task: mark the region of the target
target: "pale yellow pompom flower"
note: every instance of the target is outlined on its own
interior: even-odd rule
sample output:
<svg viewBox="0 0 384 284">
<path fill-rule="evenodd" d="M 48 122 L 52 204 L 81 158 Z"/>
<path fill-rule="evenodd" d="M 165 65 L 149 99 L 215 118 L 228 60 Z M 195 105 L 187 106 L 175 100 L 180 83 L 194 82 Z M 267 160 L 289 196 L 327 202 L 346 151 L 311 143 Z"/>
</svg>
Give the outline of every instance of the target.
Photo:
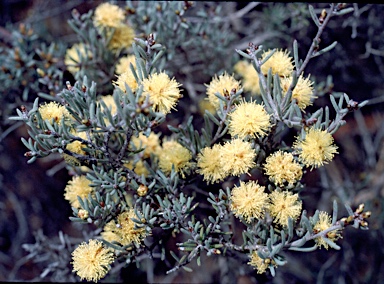
<svg viewBox="0 0 384 284">
<path fill-rule="evenodd" d="M 233 188 L 231 194 L 231 203 L 230 207 L 232 211 L 236 217 L 242 217 L 246 222 L 250 223 L 254 219 L 262 219 L 264 216 L 269 204 L 268 194 L 264 192 L 265 187 L 259 185 L 254 181 L 244 182 L 240 181 L 240 185 Z"/>
<path fill-rule="evenodd" d="M 239 176 L 242 174 L 246 173 L 252 169 L 255 165 L 254 160 L 256 156 L 256 152 L 252 148 L 250 143 L 239 139 L 234 139 L 227 142 L 221 147 L 222 152 L 221 156 L 222 160 L 223 171 L 231 175 L 235 176 Z"/>
<path fill-rule="evenodd" d="M 95 26 L 99 28 L 102 27 L 111 27 L 115 28 L 119 26 L 124 20 L 125 18 L 125 14 L 123 9 L 116 5 L 107 2 L 99 5 L 95 10 L 93 20 Z"/>
<path fill-rule="evenodd" d="M 261 66 L 261 70 L 264 75 L 267 75 L 270 68 L 272 69 L 272 75 L 278 74 L 281 77 L 286 77 L 291 75 L 293 71 L 294 67 L 293 62 L 293 58 L 289 57 L 289 53 L 286 49 L 285 51 L 281 50 L 276 50 L 274 54 Z M 261 59 L 261 61 L 264 60 L 271 51 L 272 50 L 268 50 L 263 52 Z"/>
<path fill-rule="evenodd" d="M 337 154 L 337 146 L 333 145 L 334 140 L 331 134 L 326 131 L 327 130 L 316 129 L 312 127 L 307 131 L 304 139 L 297 138 L 293 145 L 293 147 L 299 151 L 299 157 L 300 161 L 308 167 L 318 167 L 322 166 L 332 160 L 335 154 Z"/>
<path fill-rule="evenodd" d="M 240 81 L 237 81 L 233 76 L 229 75 L 226 72 L 218 77 L 216 74 L 209 84 L 204 84 L 207 88 L 206 93 L 208 95 L 208 99 L 211 104 L 216 108 L 214 109 L 219 109 L 220 103 L 220 101 L 218 97 L 216 97 L 215 93 L 219 93 L 223 96 L 225 96 L 225 91 L 229 93 L 230 93 L 232 89 L 236 89 L 237 92 L 240 88 L 241 90 L 241 85 Z"/>
<path fill-rule="evenodd" d="M 127 92 L 125 84 L 129 87 L 132 92 L 135 92 L 138 87 L 138 84 L 131 70 L 129 69 L 128 69 L 125 71 L 117 76 L 117 80 L 113 82 L 113 85 L 117 87 L 123 91 L 125 93 Z"/>
<path fill-rule="evenodd" d="M 143 80 L 143 93 L 149 95 L 149 99 L 152 104 L 155 111 L 165 114 L 170 113 L 171 109 L 175 109 L 177 103 L 181 96 L 179 87 L 182 86 L 174 78 L 170 79 L 168 75 L 164 72 L 163 72 L 150 75 L 149 78 Z"/>
<path fill-rule="evenodd" d="M 50 122 L 54 121 L 55 122 L 59 125 L 61 124 L 61 119 L 64 118 L 64 121 L 65 120 L 71 117 L 71 116 L 68 110 L 64 106 L 52 101 L 53 102 L 45 103 L 39 106 L 38 110 L 43 120 L 47 120 Z"/>
<path fill-rule="evenodd" d="M 143 175 L 146 177 L 148 177 L 149 173 L 148 169 L 145 166 L 143 160 L 139 160 L 135 162 L 136 161 L 130 160 L 129 162 L 124 164 L 124 166 L 131 170 L 133 170 L 136 174 L 140 176 Z"/>
<path fill-rule="evenodd" d="M 203 148 L 197 157 L 197 168 L 198 166 L 197 172 L 202 175 L 203 175 L 203 179 L 209 183 L 214 183 L 223 180 L 229 174 L 223 170 L 221 153 L 222 147 L 220 144 L 213 144 L 212 148 L 208 147 Z"/>
<path fill-rule="evenodd" d="M 157 155 L 161 152 L 161 148 L 159 139 L 159 135 L 151 131 L 148 137 L 142 133 L 141 134 L 140 132 L 138 137 L 134 136 L 132 137 L 131 142 L 136 150 L 143 148 L 145 149 L 141 152 L 143 153 L 143 158 L 149 158 L 151 154 Z"/>
<path fill-rule="evenodd" d="M 313 230 L 314 234 L 316 234 L 321 232 L 331 227 L 332 226 L 332 222 L 331 217 L 327 212 L 321 211 L 319 213 L 319 219 L 315 225 L 314 226 Z M 341 230 L 334 230 L 329 232 L 325 235 L 329 240 L 334 241 L 335 241 L 342 237 L 340 231 Z M 324 240 L 322 237 L 318 237 L 314 239 L 316 240 L 315 241 L 319 247 L 323 246 L 324 248 L 328 249 L 329 245 Z"/>
<path fill-rule="evenodd" d="M 206 110 L 212 114 L 216 113 L 216 109 L 209 101 L 205 99 L 201 99 L 198 104 L 198 109 L 201 116 L 204 116 Z"/>
<path fill-rule="evenodd" d="M 301 74 L 300 76 L 295 87 L 292 92 L 292 100 L 296 99 L 298 106 L 301 110 L 303 110 L 308 106 L 312 105 L 313 104 L 312 100 L 318 97 L 314 95 L 313 90 L 313 83 L 314 82 L 310 81 L 309 76 L 305 79 Z M 283 94 L 287 92 L 292 81 L 292 77 L 283 77 L 285 78 L 281 78 L 281 86 Z"/>
<path fill-rule="evenodd" d="M 135 56 L 133 55 L 129 55 L 127 56 L 121 57 L 116 65 L 116 69 L 115 72 L 118 76 L 119 75 L 130 69 L 130 64 L 132 64 L 135 69 L 136 67 L 136 63 Z"/>
<path fill-rule="evenodd" d="M 242 77 L 242 82 L 244 91 L 250 92 L 253 95 L 259 95 L 261 94 L 258 74 L 253 66 L 250 62 L 243 60 L 241 60 L 234 65 L 234 71 Z"/>
<path fill-rule="evenodd" d="M 117 50 L 125 48 L 130 48 L 134 40 L 135 33 L 131 26 L 126 24 L 119 24 L 115 29 L 111 40 L 109 43 L 108 48 L 112 50 Z M 108 31 L 107 35 L 107 37 L 109 33 Z"/>
<path fill-rule="evenodd" d="M 286 183 L 288 183 L 288 186 L 293 186 L 294 183 L 301 179 L 303 173 L 301 165 L 294 160 L 294 156 L 290 153 L 284 152 L 280 150 L 267 157 L 264 167 L 266 173 L 269 177 L 269 180 L 281 187 Z"/>
<path fill-rule="evenodd" d="M 270 205 L 269 209 L 270 215 L 274 218 L 274 222 L 279 224 L 282 226 L 288 226 L 288 219 L 290 218 L 294 220 L 294 221 L 298 218 L 301 213 L 302 207 L 302 203 L 297 194 L 293 194 L 292 192 L 284 191 L 274 191 L 269 195 L 270 201 Z"/>
<path fill-rule="evenodd" d="M 247 263 L 255 268 L 253 269 L 256 269 L 258 274 L 262 274 L 265 273 L 268 268 L 271 264 L 271 260 L 269 258 L 263 259 L 257 254 L 257 251 L 253 251 L 249 256 L 250 257 L 250 261 Z M 278 265 L 274 265 L 275 267 Z"/>
<path fill-rule="evenodd" d="M 89 196 L 88 195 L 88 194 L 93 192 L 93 188 L 89 186 L 91 182 L 84 176 L 74 176 L 67 184 L 65 188 L 65 191 L 64 198 L 70 202 L 72 207 L 79 208 L 81 207 L 77 197 L 79 196 L 83 199 Z"/>
<path fill-rule="evenodd" d="M 135 213 L 133 208 L 128 211 L 126 211 L 118 215 L 117 220 L 113 220 L 106 224 L 103 231 L 101 235 L 105 240 L 110 242 L 115 241 L 119 243 L 124 246 L 128 245 L 132 243 L 138 244 L 144 239 L 146 235 L 146 231 L 144 227 L 142 228 L 135 228 L 135 222 L 131 220 L 133 218 L 137 219 L 138 218 Z"/>
<path fill-rule="evenodd" d="M 117 112 L 117 107 L 113 97 L 112 95 L 107 95 L 103 96 L 99 99 L 102 100 L 105 104 L 106 106 L 110 111 L 112 115 L 116 115 L 118 111 Z M 102 112 L 104 109 L 104 108 L 100 103 L 101 107 Z"/>
<path fill-rule="evenodd" d="M 102 278 L 104 278 L 111 268 L 110 264 L 114 262 L 114 256 L 113 251 L 109 249 L 104 247 L 102 242 L 97 240 L 91 239 L 88 243 L 84 242 L 79 245 L 72 253 L 73 272 L 76 272 L 81 279 L 81 280 L 86 279 L 87 281 L 91 281 L 96 282 Z"/>
<path fill-rule="evenodd" d="M 86 145 L 77 140 L 74 141 L 66 145 L 66 149 L 72 152 L 73 153 L 81 155 L 86 155 L 86 152 L 82 149 L 86 147 Z M 81 163 L 76 158 L 68 154 L 64 153 L 63 152 L 63 157 L 67 164 L 74 165 L 78 165 Z M 85 140 L 87 140 L 87 137 L 86 132 L 81 132 L 71 131 L 72 134 Z"/>
<path fill-rule="evenodd" d="M 82 58 L 86 58 L 90 59 L 92 58 L 92 54 L 90 50 L 82 43 L 77 43 L 73 45 L 72 46 L 72 47 L 66 50 L 65 59 L 64 57 L 64 62 L 67 67 L 68 71 L 72 73 L 73 75 L 80 70 L 79 64 L 81 63 L 82 59 Z"/>
<path fill-rule="evenodd" d="M 168 141 L 164 141 L 162 146 L 162 150 L 159 155 L 159 168 L 166 174 L 170 174 L 172 170 L 172 166 L 174 166 L 175 171 L 181 174 L 184 179 L 185 173 L 192 165 L 191 159 L 192 155 L 190 151 L 186 148 L 177 142 L 173 140 Z"/>
<path fill-rule="evenodd" d="M 239 105 L 237 105 L 235 110 L 229 114 L 230 121 L 229 122 L 229 132 L 232 137 L 237 137 L 242 139 L 247 138 L 260 138 L 264 137 L 271 126 L 270 116 L 265 110 L 263 106 L 257 103 L 252 101 L 248 102 L 242 100 Z"/>
</svg>

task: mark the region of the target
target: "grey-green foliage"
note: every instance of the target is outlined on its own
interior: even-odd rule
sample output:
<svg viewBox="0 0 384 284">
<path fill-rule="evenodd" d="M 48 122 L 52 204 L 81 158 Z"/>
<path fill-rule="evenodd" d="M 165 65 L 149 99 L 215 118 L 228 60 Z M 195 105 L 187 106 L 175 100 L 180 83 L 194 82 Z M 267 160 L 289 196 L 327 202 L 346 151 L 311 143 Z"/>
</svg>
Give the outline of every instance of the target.
<svg viewBox="0 0 384 284">
<path fill-rule="evenodd" d="M 237 38 L 236 34 L 230 29 L 230 21 L 222 17 L 223 11 L 222 3 L 218 2 L 162 1 L 157 2 L 143 1 L 127 1 L 128 8 L 133 14 L 128 16 L 138 34 L 147 36 L 151 33 L 156 34 L 156 40 L 167 48 L 166 56 L 163 60 L 164 68 L 172 74 L 185 75 L 192 77 L 197 76 L 207 75 L 211 76 L 222 71 L 230 69 L 234 61 L 234 55 L 233 51 L 230 47 Z"/>
<path fill-rule="evenodd" d="M 9 26 L 8 28 L 11 32 L 3 37 L 0 49 L 0 60 L 1 64 L 0 73 L 0 105 L 1 126 L 0 135 L 5 130 L 5 126 L 10 122 L 7 119 L 15 107 L 24 104 L 29 105 L 36 97 L 39 92 L 44 91 L 51 97 L 60 90 L 63 76 L 62 71 L 58 69 L 60 59 L 64 53 L 64 45 L 58 42 L 48 44 L 39 35 L 35 33 L 30 25 L 21 24 L 18 28 Z"/>
</svg>

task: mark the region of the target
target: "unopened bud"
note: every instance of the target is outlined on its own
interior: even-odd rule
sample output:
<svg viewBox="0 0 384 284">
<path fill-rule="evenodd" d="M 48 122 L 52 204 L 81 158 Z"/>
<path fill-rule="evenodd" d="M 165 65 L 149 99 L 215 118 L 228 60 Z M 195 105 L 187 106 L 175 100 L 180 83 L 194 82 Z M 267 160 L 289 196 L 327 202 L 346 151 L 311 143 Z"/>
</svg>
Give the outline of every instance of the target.
<svg viewBox="0 0 384 284">
<path fill-rule="evenodd" d="M 145 196 L 146 195 L 148 191 L 148 187 L 142 184 L 141 184 L 137 190 L 137 194 L 142 197 L 143 196 Z"/>
<path fill-rule="evenodd" d="M 371 216 L 371 212 L 369 211 L 365 212 L 364 211 L 361 215 L 363 219 L 364 218 L 365 219 L 370 217 Z"/>
<path fill-rule="evenodd" d="M 319 22 L 322 24 L 323 23 L 325 18 L 326 18 L 327 14 L 326 10 L 324 9 L 323 9 L 319 18 Z"/>
<path fill-rule="evenodd" d="M 359 214 L 363 212 L 364 208 L 364 204 L 363 203 L 359 205 L 355 212 L 355 213 Z"/>
</svg>

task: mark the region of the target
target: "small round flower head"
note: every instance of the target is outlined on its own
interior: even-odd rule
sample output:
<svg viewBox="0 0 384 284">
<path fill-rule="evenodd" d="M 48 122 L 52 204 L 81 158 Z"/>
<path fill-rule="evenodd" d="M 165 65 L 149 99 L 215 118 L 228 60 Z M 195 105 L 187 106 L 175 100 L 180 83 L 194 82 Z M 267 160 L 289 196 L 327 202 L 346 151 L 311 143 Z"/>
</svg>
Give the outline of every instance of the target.
<svg viewBox="0 0 384 284">
<path fill-rule="evenodd" d="M 298 218 L 301 213 L 302 207 L 302 203 L 298 196 L 298 194 L 294 194 L 290 192 L 286 191 L 274 191 L 269 195 L 270 201 L 270 205 L 269 209 L 270 215 L 274 218 L 274 222 L 279 224 L 282 226 L 288 226 L 288 218 L 295 220 Z"/>
<path fill-rule="evenodd" d="M 313 83 L 314 82 L 310 81 L 309 76 L 305 79 L 301 74 L 300 76 L 295 87 L 292 92 L 292 99 L 296 99 L 298 106 L 301 110 L 303 110 L 308 106 L 312 105 L 312 100 L 316 98 L 317 98 L 313 93 Z M 287 92 L 292 81 L 292 77 L 283 77 L 285 78 L 281 78 L 281 87 L 284 94 Z"/>
<path fill-rule="evenodd" d="M 133 208 L 128 211 L 126 211 L 118 215 L 117 220 L 113 220 L 106 224 L 103 231 L 101 235 L 105 240 L 110 242 L 115 241 L 119 243 L 124 246 L 128 245 L 132 243 L 138 244 L 145 238 L 146 234 L 145 228 L 135 228 L 135 222 L 131 219 L 133 218 L 137 219 L 138 218 L 135 213 Z"/>
<path fill-rule="evenodd" d="M 319 219 L 317 223 L 315 224 L 313 229 L 314 233 L 315 234 L 319 233 L 331 227 L 332 226 L 332 222 L 331 217 L 327 212 L 321 211 L 319 213 Z M 335 241 L 342 237 L 339 230 L 334 230 L 329 232 L 325 235 L 329 240 L 334 241 Z M 324 240 L 322 237 L 319 237 L 315 238 L 315 241 L 319 247 L 323 246 L 324 248 L 328 249 L 329 245 Z"/>
<path fill-rule="evenodd" d="M 65 56 L 64 62 L 67 67 L 68 71 L 72 73 L 73 74 L 75 74 L 80 70 L 79 65 L 82 61 L 83 58 L 91 58 L 92 56 L 90 50 L 86 48 L 86 46 L 82 43 L 76 43 L 78 44 L 74 44 L 71 48 L 67 49 Z"/>
<path fill-rule="evenodd" d="M 242 80 L 244 91 L 248 91 L 249 92 L 253 95 L 259 95 L 261 94 L 258 75 L 255 69 L 251 63 L 247 61 L 243 60 L 242 60 L 238 62 L 237 62 L 234 67 L 234 71 L 239 74 L 242 78 Z"/>
<path fill-rule="evenodd" d="M 159 140 L 159 135 L 153 132 L 151 132 L 148 137 L 143 134 L 144 133 L 139 133 L 139 137 L 133 136 L 131 140 L 131 141 L 134 146 L 136 150 L 143 148 L 144 148 L 143 154 L 143 158 L 149 158 L 151 153 L 158 156 L 161 151 L 161 148 Z"/>
<path fill-rule="evenodd" d="M 254 138 L 260 138 L 265 136 L 271 125 L 270 120 L 270 116 L 265 110 L 263 106 L 255 102 L 251 101 L 249 102 L 241 101 L 234 111 L 229 114 L 230 119 L 229 126 L 229 132 L 233 138 L 235 136 L 242 139 L 249 137 Z"/>
<path fill-rule="evenodd" d="M 172 170 L 172 166 L 174 166 L 175 171 L 181 174 L 184 179 L 185 175 L 185 172 L 192 166 L 192 162 L 190 162 L 192 155 L 190 151 L 186 148 L 177 142 L 173 140 L 164 141 L 162 146 L 162 150 L 159 155 L 159 168 L 166 174 L 170 174 Z"/>
<path fill-rule="evenodd" d="M 92 281 L 96 282 L 102 278 L 104 278 L 111 268 L 110 264 L 114 262 L 114 257 L 113 253 L 110 249 L 103 247 L 103 243 L 97 240 L 91 239 L 88 243 L 84 242 L 79 245 L 72 253 L 73 272 L 76 272 L 81 279 L 81 280 L 85 279 L 88 281 Z"/>
<path fill-rule="evenodd" d="M 255 268 L 253 269 L 256 269 L 258 274 L 262 274 L 265 273 L 270 264 L 268 262 L 269 259 L 262 259 L 257 253 L 257 251 L 253 251 L 249 256 L 250 257 L 250 261 L 247 263 Z"/>
<path fill-rule="evenodd" d="M 135 69 L 136 67 L 136 63 L 135 56 L 133 55 L 127 55 L 129 56 L 125 56 L 119 59 L 118 63 L 116 64 L 116 68 L 115 72 L 118 76 L 119 75 L 130 69 L 130 64 L 132 64 Z"/>
<path fill-rule="evenodd" d="M 208 95 L 208 99 L 211 104 L 216 108 L 214 109 L 219 109 L 220 103 L 220 101 L 219 98 L 214 94 L 219 93 L 223 96 L 225 96 L 225 92 L 231 92 L 232 88 L 237 90 L 241 89 L 240 81 L 237 81 L 233 76 L 229 75 L 226 72 L 218 77 L 215 74 L 215 76 L 209 84 L 210 85 L 204 84 L 207 88 L 206 94 Z"/>
<path fill-rule="evenodd" d="M 87 197 L 90 192 L 91 194 L 93 190 L 92 187 L 88 184 L 92 183 L 84 176 L 74 176 L 67 184 L 65 188 L 65 191 L 64 198 L 70 202 L 72 207 L 79 208 L 81 207 L 77 197 L 81 197 L 82 199 Z"/>
<path fill-rule="evenodd" d="M 86 146 L 79 141 L 77 140 L 74 141 L 66 145 L 66 149 L 74 153 L 82 155 L 84 155 L 87 153 L 81 148 L 85 148 Z M 72 134 L 85 140 L 87 140 L 87 137 L 86 132 L 77 132 L 73 131 Z"/>
<path fill-rule="evenodd" d="M 66 145 L 66 149 L 72 152 L 73 153 L 81 155 L 86 155 L 86 152 L 82 149 L 88 146 L 84 144 L 77 140 L 76 140 Z M 75 166 L 79 166 L 80 164 L 79 160 L 73 156 L 69 155 L 70 154 L 63 153 L 62 156 L 67 164 Z M 71 131 L 72 134 L 85 140 L 87 140 L 86 132 L 81 132 Z"/>
<path fill-rule="evenodd" d="M 141 160 L 133 161 L 135 160 L 131 160 L 127 163 L 124 163 L 124 166 L 129 169 L 134 171 L 138 176 L 144 175 L 144 177 L 148 177 L 149 173 L 150 174 L 148 170 L 144 164 L 143 160 L 139 159 Z"/>
<path fill-rule="evenodd" d="M 294 183 L 301 179 L 303 173 L 302 168 L 299 163 L 294 160 L 294 156 L 290 153 L 285 152 L 281 151 L 278 151 L 267 157 L 264 167 L 266 173 L 269 177 L 269 180 L 281 187 L 284 186 L 284 183 L 288 183 L 289 186 L 293 186 Z"/>
<path fill-rule="evenodd" d="M 126 24 L 119 24 L 115 29 L 111 40 L 109 43 L 108 47 L 112 50 L 117 50 L 125 48 L 130 48 L 134 40 L 135 33 L 131 26 Z"/>
<path fill-rule="evenodd" d="M 223 171 L 231 175 L 235 176 L 239 176 L 242 174 L 246 173 L 250 170 L 255 166 L 254 160 L 256 156 L 256 152 L 252 148 L 250 143 L 239 139 L 234 139 L 227 142 L 221 147 L 222 152 L 221 157 L 222 161 Z"/>
<path fill-rule="evenodd" d="M 278 74 L 281 77 L 285 77 L 290 76 L 293 71 L 294 67 L 293 62 L 293 58 L 289 57 L 289 53 L 286 49 L 285 51 L 281 50 L 276 50 L 274 54 L 261 66 L 261 70 L 264 75 L 267 75 L 270 68 L 272 69 L 272 75 Z M 261 58 L 261 61 L 264 60 L 271 51 L 272 50 L 267 50 L 269 51 L 264 51 Z"/>
<path fill-rule="evenodd" d="M 113 4 L 107 3 L 101 3 L 95 10 L 93 20 L 95 26 L 99 28 L 102 27 L 111 27 L 115 28 L 117 27 L 124 21 L 125 17 L 124 10 L 118 6 Z"/>
<path fill-rule="evenodd" d="M 61 120 L 64 116 L 64 119 L 70 118 L 71 116 L 68 110 L 63 106 L 56 102 L 48 102 L 50 103 L 45 103 L 39 106 L 39 112 L 43 120 L 48 120 L 50 123 L 53 119 L 59 126 L 61 124 Z"/>
<path fill-rule="evenodd" d="M 337 154 L 337 146 L 333 145 L 334 140 L 331 134 L 324 130 L 310 128 L 306 134 L 305 138 L 303 139 L 298 138 L 294 143 L 293 146 L 295 149 L 299 150 L 299 157 L 300 161 L 308 167 L 318 167 L 322 166 L 332 160 L 335 154 Z"/>
<path fill-rule="evenodd" d="M 210 112 L 212 114 L 216 113 L 216 109 L 215 108 L 209 101 L 205 99 L 201 99 L 198 104 L 199 112 L 202 115 L 200 116 L 204 116 L 206 110 Z"/>
<path fill-rule="evenodd" d="M 208 147 L 203 148 L 197 157 L 197 166 L 198 168 L 197 172 L 204 176 L 203 179 L 210 183 L 221 181 L 226 177 L 227 177 L 227 173 L 223 169 L 222 164 L 222 160 L 221 156 L 222 146 L 219 144 L 213 144 L 212 148 Z"/>
<path fill-rule="evenodd" d="M 102 96 L 101 99 L 105 104 L 110 111 L 112 115 L 113 115 L 117 114 L 117 107 L 114 100 L 112 95 L 105 95 L 107 96 Z M 101 110 L 103 111 L 104 108 L 103 105 L 99 104 L 101 105 Z"/>
<path fill-rule="evenodd" d="M 262 219 L 268 206 L 268 194 L 264 192 L 264 187 L 257 184 L 257 182 L 251 181 L 247 183 L 240 181 L 240 185 L 233 188 L 231 194 L 231 209 L 235 216 L 243 218 L 246 222 L 250 223 L 254 218 L 258 219 Z"/>
<path fill-rule="evenodd" d="M 181 96 L 179 87 L 182 86 L 174 78 L 170 79 L 166 73 L 162 72 L 153 74 L 148 78 L 143 80 L 143 88 L 144 94 L 149 94 L 149 99 L 152 104 L 155 111 L 165 114 L 170 113 L 171 109 L 175 109 L 175 105 L 176 105 Z"/>
<path fill-rule="evenodd" d="M 128 86 L 132 92 L 135 92 L 138 87 L 138 84 L 131 70 L 129 69 L 128 69 L 125 71 L 117 76 L 117 80 L 113 82 L 113 86 L 114 85 L 120 89 L 125 93 L 127 92 L 126 87 L 125 85 L 129 85 Z"/>
</svg>

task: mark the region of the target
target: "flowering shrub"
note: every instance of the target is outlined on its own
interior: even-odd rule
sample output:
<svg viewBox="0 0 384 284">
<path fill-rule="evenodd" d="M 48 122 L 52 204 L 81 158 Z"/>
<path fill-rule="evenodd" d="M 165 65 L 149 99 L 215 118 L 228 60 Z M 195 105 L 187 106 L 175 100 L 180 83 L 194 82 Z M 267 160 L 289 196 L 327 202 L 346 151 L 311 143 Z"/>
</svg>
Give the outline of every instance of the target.
<svg viewBox="0 0 384 284">
<path fill-rule="evenodd" d="M 124 7 L 109 3 L 100 4 L 95 10 L 81 16 L 75 11 L 69 23 L 82 41 L 67 49 L 64 61 L 75 80 L 51 97 L 51 102 L 42 102 L 37 98 L 30 109 L 20 108 L 12 119 L 24 122 L 28 127 L 29 137 L 21 140 L 28 150 L 25 154 L 29 164 L 42 157 L 58 154 L 64 161 L 67 169 L 73 176 L 65 188 L 64 198 L 70 203 L 73 213 L 70 219 L 92 232 L 91 237 L 76 245 L 72 253 L 72 271 L 82 279 L 96 282 L 134 262 L 139 268 L 145 258 L 158 258 L 165 261 L 170 274 L 181 268 L 190 272 L 189 264 L 195 260 L 200 267 L 203 255 L 240 256 L 241 263 L 253 269 L 259 274 L 270 273 L 274 276 L 287 261 L 284 253 L 289 250 L 301 253 L 314 251 L 322 247 L 340 249 L 338 242 L 347 226 L 368 230 L 367 218 L 371 215 L 362 205 L 355 210 L 345 203 L 346 213 L 339 213 L 337 200 L 333 201 L 333 213 L 316 210 L 311 217 L 305 209 L 307 205 L 301 194 L 307 190 L 303 176 L 330 163 L 338 152 L 333 136 L 342 125 L 347 114 L 364 106 L 368 101 L 356 102 L 346 94 L 330 94 L 330 107 L 310 108 L 322 94 L 315 91 L 316 84 L 306 72 L 306 67 L 313 58 L 331 51 L 335 44 L 323 47 L 319 42 L 330 19 L 354 11 L 340 4 L 332 4 L 318 15 L 310 5 L 310 15 L 319 29 L 304 58 L 300 58 L 298 42 L 294 39 L 291 51 L 279 47 L 268 49 L 250 42 L 246 49 L 236 49 L 233 54 L 239 56 L 228 70 L 216 70 L 208 81 L 200 87 L 202 99 L 211 105 L 204 108 L 200 124 L 195 123 L 196 118 L 178 108 L 185 98 L 193 95 L 180 77 L 172 76 L 181 65 L 178 61 L 181 57 L 176 50 L 185 48 L 187 36 L 197 35 L 184 16 L 194 4 L 187 2 L 160 2 L 156 4 L 157 13 L 164 13 L 164 23 L 174 24 L 173 37 L 158 23 L 143 19 L 140 14 L 145 4 L 139 3 L 135 9 L 131 1 Z M 177 249 L 168 250 L 167 241 L 174 237 Z M 182 124 L 171 124 L 176 114 L 182 117 Z"/>
</svg>

